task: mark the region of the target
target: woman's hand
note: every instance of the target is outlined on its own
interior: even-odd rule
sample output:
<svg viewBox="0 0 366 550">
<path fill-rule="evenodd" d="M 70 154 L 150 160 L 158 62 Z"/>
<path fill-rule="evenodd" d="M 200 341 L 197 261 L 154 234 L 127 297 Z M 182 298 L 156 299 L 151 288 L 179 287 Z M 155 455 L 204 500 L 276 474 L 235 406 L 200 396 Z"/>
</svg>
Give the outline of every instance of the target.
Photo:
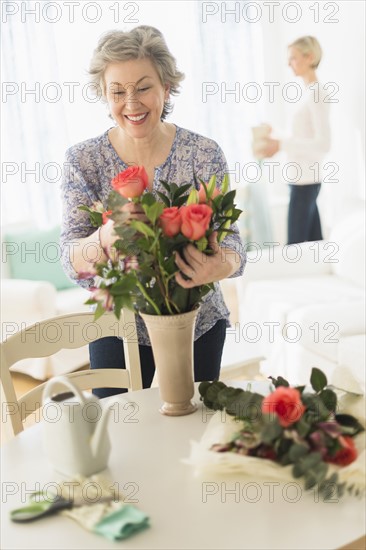
<svg viewBox="0 0 366 550">
<path fill-rule="evenodd" d="M 207 255 L 203 252 L 199 251 L 195 246 L 190 244 L 185 247 L 184 252 L 184 258 L 176 251 L 175 262 L 180 271 L 175 276 L 177 283 L 184 288 L 189 288 L 222 280 L 236 272 L 240 265 L 240 256 L 233 250 L 220 247 L 217 241 L 217 232 L 213 232 L 209 238 L 209 243 L 211 248 L 215 253 L 211 255 Z M 188 277 L 188 280 L 182 276 Z"/>
<path fill-rule="evenodd" d="M 101 226 L 99 230 L 99 238 L 100 244 L 103 249 L 111 259 L 117 259 L 117 251 L 113 248 L 113 244 L 120 238 L 114 230 L 114 221 L 110 219 L 107 223 Z M 130 202 L 121 207 L 121 211 L 128 213 L 125 223 L 129 223 L 130 220 L 136 220 L 144 222 L 148 221 L 143 209 L 141 205 Z"/>
<path fill-rule="evenodd" d="M 127 217 L 126 222 L 127 224 L 129 220 L 136 220 L 141 221 L 146 223 L 148 220 L 146 216 L 142 206 L 133 202 L 128 202 L 128 203 L 124 205 L 121 209 L 122 212 L 125 212 L 129 214 L 128 219 Z"/>
<path fill-rule="evenodd" d="M 265 143 L 261 149 L 261 154 L 266 158 L 274 156 L 279 150 L 280 146 L 280 144 L 279 140 L 277 140 L 270 138 L 266 138 Z"/>
</svg>

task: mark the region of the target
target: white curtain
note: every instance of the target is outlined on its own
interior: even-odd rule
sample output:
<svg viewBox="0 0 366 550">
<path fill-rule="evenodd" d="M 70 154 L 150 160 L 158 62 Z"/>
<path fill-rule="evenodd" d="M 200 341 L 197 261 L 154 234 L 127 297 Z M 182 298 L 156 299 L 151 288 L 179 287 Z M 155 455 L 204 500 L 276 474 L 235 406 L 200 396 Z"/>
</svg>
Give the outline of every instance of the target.
<svg viewBox="0 0 366 550">
<path fill-rule="evenodd" d="M 2 120 L 2 224 L 35 222 L 40 226 L 49 225 L 51 221 L 59 216 L 59 202 L 56 197 L 61 175 L 60 159 L 62 159 L 62 152 L 68 141 L 65 123 L 64 101 L 58 101 L 59 89 L 58 56 L 56 50 L 53 28 L 43 21 L 37 22 L 36 17 L 27 16 L 24 22 L 19 11 L 19 16 L 8 16 L 8 21 L 3 25 L 2 40 L 3 59 Z M 17 6 L 31 9 L 34 2 L 19 2 Z M 16 2 L 3 2 L 9 5 L 9 12 L 3 7 L 3 13 L 10 13 Z"/>
</svg>

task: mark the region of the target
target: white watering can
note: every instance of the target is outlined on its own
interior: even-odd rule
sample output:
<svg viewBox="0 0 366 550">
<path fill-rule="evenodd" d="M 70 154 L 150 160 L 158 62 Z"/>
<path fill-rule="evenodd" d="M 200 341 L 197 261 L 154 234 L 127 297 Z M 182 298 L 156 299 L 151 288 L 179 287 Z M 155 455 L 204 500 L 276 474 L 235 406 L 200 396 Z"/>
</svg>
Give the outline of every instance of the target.
<svg viewBox="0 0 366 550">
<path fill-rule="evenodd" d="M 107 467 L 111 447 L 107 428 L 107 422 L 111 408 L 115 401 L 109 403 L 106 409 L 102 409 L 99 399 L 92 395 L 86 396 L 77 388 L 73 384 L 69 378 L 61 376 L 53 378 L 46 384 L 43 394 L 43 440 L 45 453 L 55 469 L 59 472 L 68 476 L 81 475 L 87 477 L 101 471 Z M 60 394 L 59 388 L 60 384 L 67 387 L 72 393 Z M 57 384 L 58 395 L 53 396 Z"/>
</svg>

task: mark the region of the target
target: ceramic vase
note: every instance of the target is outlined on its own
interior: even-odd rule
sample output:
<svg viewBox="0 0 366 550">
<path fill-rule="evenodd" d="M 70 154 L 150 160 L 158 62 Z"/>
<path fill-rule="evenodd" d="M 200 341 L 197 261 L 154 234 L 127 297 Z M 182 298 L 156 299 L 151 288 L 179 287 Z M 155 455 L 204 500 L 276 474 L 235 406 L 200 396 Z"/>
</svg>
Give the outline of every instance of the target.
<svg viewBox="0 0 366 550">
<path fill-rule="evenodd" d="M 191 401 L 194 393 L 193 347 L 195 322 L 198 313 L 197 309 L 183 314 L 162 316 L 156 315 L 140 314 L 146 325 L 150 339 L 154 358 L 160 393 L 163 404 L 160 409 L 160 413 L 171 416 L 178 416 L 190 414 L 197 410 L 196 404 Z"/>
</svg>

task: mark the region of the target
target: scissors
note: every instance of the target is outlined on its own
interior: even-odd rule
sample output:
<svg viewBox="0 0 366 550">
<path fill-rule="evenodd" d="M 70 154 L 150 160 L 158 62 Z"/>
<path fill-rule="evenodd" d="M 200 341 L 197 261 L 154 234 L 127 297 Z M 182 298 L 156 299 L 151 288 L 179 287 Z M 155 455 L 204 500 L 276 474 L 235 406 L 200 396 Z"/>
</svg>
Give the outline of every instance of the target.
<svg viewBox="0 0 366 550">
<path fill-rule="evenodd" d="M 37 520 L 48 515 L 54 514 L 62 510 L 104 502 L 109 502 L 115 499 L 113 495 L 102 497 L 97 500 L 91 501 L 82 500 L 78 501 L 71 499 L 67 499 L 59 495 L 52 495 L 41 492 L 35 492 L 30 494 L 29 501 L 29 505 L 24 507 L 13 510 L 10 513 L 10 518 L 12 521 L 22 523 Z"/>
</svg>

